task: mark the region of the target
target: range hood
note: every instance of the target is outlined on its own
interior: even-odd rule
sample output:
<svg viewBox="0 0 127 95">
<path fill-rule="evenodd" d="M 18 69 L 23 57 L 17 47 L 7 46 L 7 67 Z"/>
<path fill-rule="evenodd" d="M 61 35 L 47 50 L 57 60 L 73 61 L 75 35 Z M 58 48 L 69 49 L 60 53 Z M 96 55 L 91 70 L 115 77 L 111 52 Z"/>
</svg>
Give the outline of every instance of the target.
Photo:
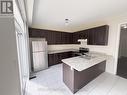
<svg viewBox="0 0 127 95">
<path fill-rule="evenodd" d="M 87 39 L 78 39 L 78 42 L 87 42 Z"/>
</svg>

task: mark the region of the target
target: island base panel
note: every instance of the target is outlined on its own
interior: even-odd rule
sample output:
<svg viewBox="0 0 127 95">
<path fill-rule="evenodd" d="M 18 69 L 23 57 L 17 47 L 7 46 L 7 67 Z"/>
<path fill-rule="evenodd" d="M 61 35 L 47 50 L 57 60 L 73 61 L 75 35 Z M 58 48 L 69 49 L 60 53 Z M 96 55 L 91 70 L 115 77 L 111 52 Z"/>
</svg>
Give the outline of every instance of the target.
<svg viewBox="0 0 127 95">
<path fill-rule="evenodd" d="M 100 63 L 89 68 L 82 71 L 78 71 L 74 69 L 71 69 L 71 67 L 64 63 L 63 64 L 63 81 L 66 85 L 72 92 L 73 93 L 75 93 L 90 82 L 91 81 L 97 77 L 102 73 L 105 72 L 106 61 L 104 61 Z"/>
<path fill-rule="evenodd" d="M 63 81 L 72 92 L 74 92 L 74 71 L 69 68 L 71 67 L 63 63 Z"/>
</svg>

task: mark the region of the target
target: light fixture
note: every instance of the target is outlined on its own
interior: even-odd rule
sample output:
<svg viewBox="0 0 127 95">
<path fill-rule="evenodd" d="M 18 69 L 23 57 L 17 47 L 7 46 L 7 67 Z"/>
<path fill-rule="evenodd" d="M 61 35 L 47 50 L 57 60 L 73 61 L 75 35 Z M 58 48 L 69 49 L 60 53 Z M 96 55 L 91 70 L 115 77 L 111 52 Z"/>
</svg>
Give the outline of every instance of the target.
<svg viewBox="0 0 127 95">
<path fill-rule="evenodd" d="M 126 28 L 127 28 L 127 24 L 123 27 Z"/>
<path fill-rule="evenodd" d="M 127 28 L 127 24 L 123 24 L 122 26 L 121 24 L 121 27 L 126 29 Z"/>
<path fill-rule="evenodd" d="M 66 26 L 69 25 L 69 19 L 65 19 L 65 24 Z"/>
</svg>

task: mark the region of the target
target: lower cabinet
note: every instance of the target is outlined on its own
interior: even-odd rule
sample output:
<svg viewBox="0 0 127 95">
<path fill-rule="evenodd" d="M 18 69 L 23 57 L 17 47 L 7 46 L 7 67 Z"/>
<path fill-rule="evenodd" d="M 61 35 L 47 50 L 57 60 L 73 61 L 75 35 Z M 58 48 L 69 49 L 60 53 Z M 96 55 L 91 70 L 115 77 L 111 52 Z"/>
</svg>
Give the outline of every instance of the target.
<svg viewBox="0 0 127 95">
<path fill-rule="evenodd" d="M 57 53 L 52 54 L 48 54 L 48 66 L 50 66 L 62 63 L 61 59 L 62 60 L 63 59 L 73 57 L 78 55 L 73 54 L 75 53 L 71 51 L 67 52 Z"/>
<path fill-rule="evenodd" d="M 55 59 L 54 61 L 55 57 L 54 59 L 55 55 L 56 54 L 48 54 L 48 66 L 56 65 L 55 64 Z"/>
</svg>

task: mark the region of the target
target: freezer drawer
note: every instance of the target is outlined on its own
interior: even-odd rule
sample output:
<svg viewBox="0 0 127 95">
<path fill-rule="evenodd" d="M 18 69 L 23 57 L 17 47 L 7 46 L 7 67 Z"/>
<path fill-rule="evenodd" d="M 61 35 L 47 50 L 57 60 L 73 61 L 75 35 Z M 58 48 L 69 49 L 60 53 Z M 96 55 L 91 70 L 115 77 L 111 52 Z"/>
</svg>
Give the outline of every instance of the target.
<svg viewBox="0 0 127 95">
<path fill-rule="evenodd" d="M 33 66 L 34 72 L 46 69 L 48 68 L 48 63 L 47 52 L 35 52 L 37 53 L 33 53 Z"/>
</svg>

